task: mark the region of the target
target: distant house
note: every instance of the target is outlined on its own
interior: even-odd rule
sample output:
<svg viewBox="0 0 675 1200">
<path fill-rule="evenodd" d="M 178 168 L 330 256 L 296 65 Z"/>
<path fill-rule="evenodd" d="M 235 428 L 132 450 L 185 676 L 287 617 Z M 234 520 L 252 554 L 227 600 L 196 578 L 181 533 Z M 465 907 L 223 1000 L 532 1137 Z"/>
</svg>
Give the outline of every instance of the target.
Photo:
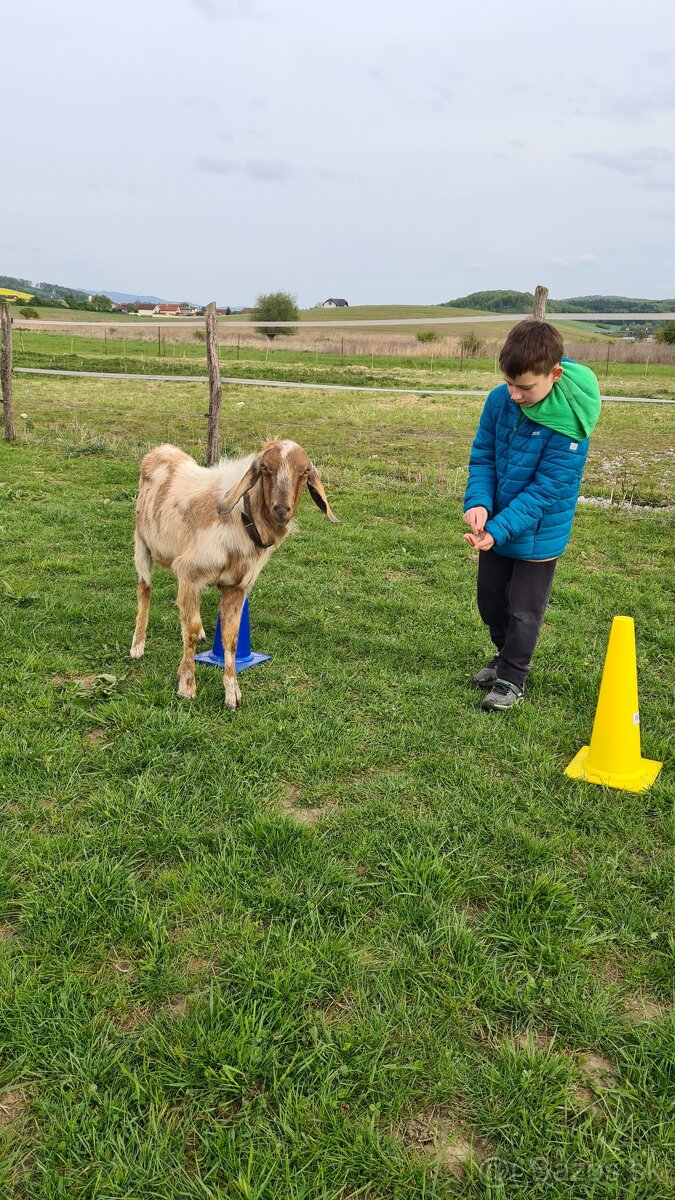
<svg viewBox="0 0 675 1200">
<path fill-rule="evenodd" d="M 177 303 L 162 303 L 157 306 L 158 312 L 154 315 L 176 317 L 181 316 L 181 306 Z"/>
<path fill-rule="evenodd" d="M 330 298 L 322 303 L 321 307 L 326 308 L 333 308 L 348 307 L 348 300 L 341 298 Z"/>
<path fill-rule="evenodd" d="M 138 303 L 138 315 L 142 316 L 151 317 L 159 314 L 159 304 L 143 303 Z"/>
</svg>

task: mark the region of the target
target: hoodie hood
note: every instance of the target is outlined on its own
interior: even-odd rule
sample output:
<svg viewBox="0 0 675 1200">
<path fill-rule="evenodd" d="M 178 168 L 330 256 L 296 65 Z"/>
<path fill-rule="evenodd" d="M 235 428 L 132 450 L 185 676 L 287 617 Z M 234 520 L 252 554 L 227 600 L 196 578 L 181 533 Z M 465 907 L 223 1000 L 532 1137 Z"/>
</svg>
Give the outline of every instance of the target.
<svg viewBox="0 0 675 1200">
<path fill-rule="evenodd" d="M 580 440 L 590 437 L 600 415 L 601 401 L 598 381 L 592 369 L 570 360 L 562 359 L 563 373 L 549 394 L 542 401 L 523 410 L 528 418 L 561 434 Z"/>
</svg>

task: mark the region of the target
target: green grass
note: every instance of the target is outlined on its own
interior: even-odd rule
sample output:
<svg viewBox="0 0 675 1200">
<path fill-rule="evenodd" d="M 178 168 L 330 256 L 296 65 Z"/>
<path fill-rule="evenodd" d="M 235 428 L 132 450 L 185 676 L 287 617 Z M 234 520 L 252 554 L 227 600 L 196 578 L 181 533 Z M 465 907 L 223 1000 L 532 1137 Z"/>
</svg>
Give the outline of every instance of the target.
<svg viewBox="0 0 675 1200">
<path fill-rule="evenodd" d="M 488 390 L 502 380 L 494 357 L 472 359 L 461 362 L 458 357 L 418 358 L 413 355 L 320 353 L 316 350 L 297 350 L 283 341 L 273 348 L 220 345 L 221 372 L 228 377 L 317 383 L 405 389 L 425 387 L 431 390 L 454 388 Z M 132 341 L 109 339 L 106 352 L 101 353 L 102 339 L 15 330 L 13 342 L 14 366 L 26 368 L 184 376 L 206 374 L 207 369 L 204 345 L 197 342 L 171 343 L 160 346 L 157 340 Z M 602 392 L 606 394 L 675 399 L 675 365 L 610 363 L 587 360 L 598 376 Z"/>
<path fill-rule="evenodd" d="M 157 571 L 145 659 L 128 659 L 136 599 L 131 547 L 138 460 L 144 448 L 167 436 L 199 454 L 204 433 L 204 388 L 196 384 L 16 378 L 19 441 L 0 449 L 0 617 L 4 648 L 0 740 L 3 811 L 0 884 L 0 1195 L 9 1199 L 184 1200 L 245 1197 L 261 1200 L 439 1200 L 452 1197 L 659 1199 L 672 1196 L 675 1034 L 672 1005 L 672 512 L 580 507 L 571 546 L 560 565 L 525 705 L 505 719 L 482 714 L 469 677 L 490 652 L 474 606 L 475 564 L 461 537 L 460 500 L 480 399 L 361 397 L 226 388 L 221 429 L 228 449 L 244 452 L 273 432 L 298 438 L 315 458 L 341 525 L 333 528 L 307 499 L 298 512 L 300 531 L 271 559 L 250 599 L 254 647 L 274 654 L 273 662 L 242 675 L 243 709 L 235 716 L 223 710 L 219 672 L 202 667 L 192 705 L 175 697 L 179 636 L 172 577 Z M 611 618 L 618 612 L 636 617 L 643 753 L 666 763 L 653 789 L 638 796 L 571 782 L 563 768 L 589 736 Z M 596 433 L 584 492 L 607 496 L 627 482 L 638 497 L 673 505 L 673 409 L 607 405 Z M 447 1164 L 460 1137 L 477 1148 L 460 1179 Z M 202 611 L 211 637 L 216 600 L 207 592 Z M 433 1161 L 433 1129 L 447 1148 Z"/>
</svg>

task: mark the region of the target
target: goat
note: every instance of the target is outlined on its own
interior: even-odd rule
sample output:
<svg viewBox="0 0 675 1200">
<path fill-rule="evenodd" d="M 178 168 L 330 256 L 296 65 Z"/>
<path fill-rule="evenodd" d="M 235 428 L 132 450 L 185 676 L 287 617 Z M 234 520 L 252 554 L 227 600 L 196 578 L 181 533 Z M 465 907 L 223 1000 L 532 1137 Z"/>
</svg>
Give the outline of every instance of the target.
<svg viewBox="0 0 675 1200">
<path fill-rule="evenodd" d="M 194 663 L 196 644 L 205 636 L 200 615 L 200 594 L 207 586 L 217 586 L 221 596 L 219 609 L 225 660 L 223 681 L 225 705 L 232 710 L 241 705 L 241 693 L 236 679 L 235 656 L 240 617 L 246 594 L 276 548 L 287 536 L 305 484 L 315 502 L 331 522 L 339 523 L 329 505 L 319 474 L 300 445 L 286 439 L 266 444 L 258 455 L 234 460 L 225 459 L 207 469 L 174 445 L 163 444 L 146 455 L 142 461 L 136 511 L 135 540 L 135 566 L 138 577 L 136 626 L 130 652 L 136 660 L 144 654 L 151 589 L 152 565 L 157 564 L 170 569 L 178 580 L 178 601 L 184 650 L 178 670 L 178 695 L 191 700 L 196 694 Z"/>
</svg>

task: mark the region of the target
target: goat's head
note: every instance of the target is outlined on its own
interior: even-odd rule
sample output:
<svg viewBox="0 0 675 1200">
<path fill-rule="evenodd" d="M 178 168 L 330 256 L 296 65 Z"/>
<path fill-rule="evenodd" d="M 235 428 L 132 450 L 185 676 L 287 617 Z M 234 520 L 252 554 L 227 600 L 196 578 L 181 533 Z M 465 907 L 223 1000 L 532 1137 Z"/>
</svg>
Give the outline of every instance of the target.
<svg viewBox="0 0 675 1200">
<path fill-rule="evenodd" d="M 300 445 L 289 440 L 279 440 L 268 444 L 254 460 L 238 484 L 223 497 L 218 506 L 220 515 L 228 515 L 240 499 L 260 481 L 262 490 L 261 500 L 268 518 L 274 525 L 287 526 L 297 509 L 305 483 L 316 504 L 333 523 L 339 523 L 329 505 L 319 474 Z"/>
</svg>

